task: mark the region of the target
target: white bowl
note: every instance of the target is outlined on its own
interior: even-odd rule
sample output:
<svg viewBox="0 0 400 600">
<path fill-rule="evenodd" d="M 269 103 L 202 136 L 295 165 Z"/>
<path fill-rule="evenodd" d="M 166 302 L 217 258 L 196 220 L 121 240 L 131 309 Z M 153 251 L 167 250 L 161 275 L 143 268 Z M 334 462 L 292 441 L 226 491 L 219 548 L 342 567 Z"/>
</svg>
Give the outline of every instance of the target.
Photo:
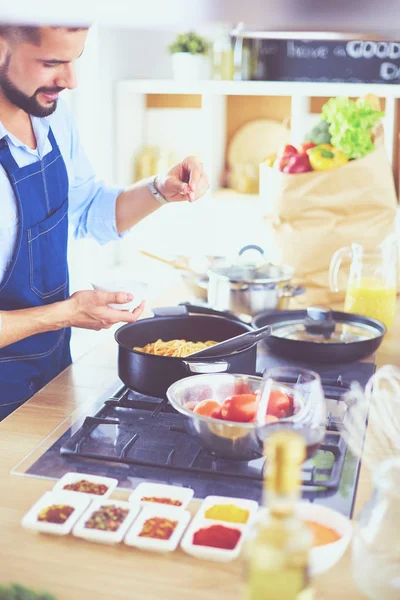
<svg viewBox="0 0 400 600">
<path fill-rule="evenodd" d="M 138 307 L 147 296 L 147 290 L 148 286 L 146 282 L 135 280 L 130 281 L 120 280 L 106 280 L 102 281 L 92 282 L 91 284 L 94 290 L 106 292 L 120 292 L 131 293 L 133 297 L 132 301 L 124 304 L 118 304 L 112 303 L 108 305 L 111 308 L 122 310 L 127 310 L 131 311 Z"/>
<path fill-rule="evenodd" d="M 299 502 L 296 506 L 297 513 L 304 521 L 312 521 L 326 526 L 336 531 L 341 537 L 336 541 L 332 543 L 312 548 L 310 560 L 310 572 L 311 576 L 317 575 L 326 571 L 336 564 L 344 554 L 349 544 L 352 534 L 352 523 L 349 519 L 337 511 L 322 505 L 306 502 Z"/>
</svg>

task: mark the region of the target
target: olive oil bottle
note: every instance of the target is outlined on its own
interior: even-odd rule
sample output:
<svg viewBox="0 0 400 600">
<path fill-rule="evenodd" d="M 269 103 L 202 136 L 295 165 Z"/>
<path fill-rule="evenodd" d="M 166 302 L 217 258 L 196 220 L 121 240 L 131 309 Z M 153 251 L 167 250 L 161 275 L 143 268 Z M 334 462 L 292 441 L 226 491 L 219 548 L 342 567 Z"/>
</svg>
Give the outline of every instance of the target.
<svg viewBox="0 0 400 600">
<path fill-rule="evenodd" d="M 302 437 L 291 431 L 280 431 L 270 436 L 265 446 L 266 468 L 264 483 L 264 505 L 263 516 L 259 518 L 255 526 L 252 537 L 248 542 L 246 549 L 246 600 L 309 600 L 313 598 L 309 577 L 309 552 L 312 542 L 312 535 L 307 526 L 295 514 L 294 506 L 300 495 L 300 467 L 306 456 L 305 445 Z"/>
</svg>

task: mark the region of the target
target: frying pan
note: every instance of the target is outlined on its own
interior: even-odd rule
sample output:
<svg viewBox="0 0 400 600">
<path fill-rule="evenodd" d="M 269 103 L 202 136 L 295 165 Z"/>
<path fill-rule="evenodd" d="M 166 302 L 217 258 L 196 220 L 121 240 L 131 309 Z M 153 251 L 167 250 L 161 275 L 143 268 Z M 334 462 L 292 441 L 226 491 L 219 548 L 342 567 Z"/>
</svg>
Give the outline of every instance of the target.
<svg viewBox="0 0 400 600">
<path fill-rule="evenodd" d="M 148 354 L 132 349 L 136 347 L 141 347 L 160 338 L 164 340 L 183 339 L 194 341 L 205 341 L 210 340 L 223 341 L 244 333 L 254 331 L 251 325 L 221 315 L 216 311 L 200 308 L 196 313 L 196 307 L 191 307 L 189 311 L 186 306 L 164 307 L 153 310 L 155 316 L 122 326 L 114 333 L 118 346 L 118 376 L 129 388 L 149 396 L 164 397 L 169 386 L 179 379 L 201 373 L 229 372 L 255 375 L 256 363 L 257 341 L 252 342 L 244 348 L 233 353 L 222 351 L 220 355 L 209 357 L 170 357 Z"/>
<path fill-rule="evenodd" d="M 283 357 L 301 362 L 332 363 L 345 363 L 359 360 L 374 353 L 380 345 L 386 332 L 385 326 L 380 322 L 374 319 L 356 314 L 330 310 L 318 307 L 310 307 L 306 310 L 294 310 L 267 312 L 259 313 L 252 321 L 252 325 L 256 328 L 271 325 L 272 333 L 263 342 L 272 352 Z M 291 324 L 302 324 L 305 339 L 292 339 L 284 336 L 283 327 L 290 329 Z M 358 329 L 362 335 L 346 335 L 346 327 L 351 331 Z M 336 335 L 335 340 L 332 336 L 339 326 L 344 333 L 340 336 Z"/>
</svg>

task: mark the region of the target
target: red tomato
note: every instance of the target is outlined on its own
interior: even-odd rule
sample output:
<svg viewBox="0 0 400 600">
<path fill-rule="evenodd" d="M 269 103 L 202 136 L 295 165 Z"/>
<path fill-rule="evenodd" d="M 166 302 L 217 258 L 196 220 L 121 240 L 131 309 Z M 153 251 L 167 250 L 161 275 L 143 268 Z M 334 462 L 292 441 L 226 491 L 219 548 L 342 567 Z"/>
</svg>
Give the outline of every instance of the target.
<svg viewBox="0 0 400 600">
<path fill-rule="evenodd" d="M 267 410 L 267 415 L 273 415 L 279 419 L 288 416 L 290 411 L 291 405 L 291 400 L 288 395 L 278 390 L 272 390 L 269 398 Z"/>
<path fill-rule="evenodd" d="M 193 412 L 203 416 L 209 417 L 212 416 L 213 411 L 221 409 L 218 402 L 212 399 L 205 399 L 195 405 Z"/>
<path fill-rule="evenodd" d="M 248 394 L 232 395 L 225 399 L 221 407 L 221 415 L 224 420 L 239 422 L 249 422 L 254 418 L 256 411 L 256 394 Z"/>
</svg>

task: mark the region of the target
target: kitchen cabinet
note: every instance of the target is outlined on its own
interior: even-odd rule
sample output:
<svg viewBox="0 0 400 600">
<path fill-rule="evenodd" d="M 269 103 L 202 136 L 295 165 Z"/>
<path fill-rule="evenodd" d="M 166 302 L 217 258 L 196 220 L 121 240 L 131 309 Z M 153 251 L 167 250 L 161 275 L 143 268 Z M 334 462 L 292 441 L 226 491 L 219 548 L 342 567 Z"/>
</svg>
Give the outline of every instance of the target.
<svg viewBox="0 0 400 600">
<path fill-rule="evenodd" d="M 124 185 L 132 183 L 133 161 L 142 145 L 172 143 L 178 148 L 184 138 L 189 139 L 192 151 L 201 155 L 210 177 L 212 190 L 218 191 L 221 171 L 225 162 L 226 146 L 236 125 L 231 123 L 237 117 L 234 113 L 234 103 L 230 102 L 233 97 L 242 100 L 242 106 L 248 120 L 262 116 L 260 105 L 254 105 L 253 118 L 247 109 L 246 101 L 253 97 L 275 99 L 275 103 L 270 103 L 268 117 L 280 120 L 290 120 L 292 143 L 296 144 L 301 142 L 305 133 L 317 121 L 320 104 L 310 101 L 320 97 L 325 98 L 340 95 L 356 97 L 372 92 L 384 100 L 386 114 L 383 121 L 385 132 L 385 142 L 389 160 L 393 161 L 394 146 L 396 130 L 396 99 L 400 97 L 400 87 L 392 85 L 296 82 L 214 81 L 185 82 L 168 80 L 145 80 L 121 81 L 117 83 L 115 95 L 116 135 L 116 179 Z M 163 129 L 161 111 L 165 110 L 166 124 L 174 109 L 169 101 L 171 97 L 176 98 L 175 110 L 182 120 L 180 129 Z M 186 109 L 182 97 L 198 98 L 196 106 L 189 104 Z M 153 122 L 156 118 L 159 125 L 157 138 Z M 154 95 L 160 99 L 155 107 L 151 100 Z M 239 100 L 235 106 L 241 106 Z"/>
</svg>

